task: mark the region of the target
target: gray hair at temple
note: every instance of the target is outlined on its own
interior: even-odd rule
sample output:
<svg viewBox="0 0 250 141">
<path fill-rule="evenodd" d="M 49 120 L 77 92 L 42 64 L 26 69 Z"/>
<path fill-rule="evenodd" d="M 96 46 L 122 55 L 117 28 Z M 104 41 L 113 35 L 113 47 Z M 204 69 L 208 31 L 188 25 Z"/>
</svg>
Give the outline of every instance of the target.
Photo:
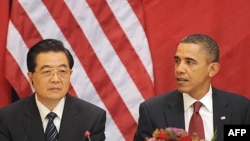
<svg viewBox="0 0 250 141">
<path fill-rule="evenodd" d="M 203 34 L 191 34 L 182 39 L 183 40 L 179 43 L 191 43 L 200 45 L 202 48 L 201 52 L 207 57 L 208 63 L 219 62 L 220 54 L 219 47 L 215 40 L 207 35 Z"/>
</svg>

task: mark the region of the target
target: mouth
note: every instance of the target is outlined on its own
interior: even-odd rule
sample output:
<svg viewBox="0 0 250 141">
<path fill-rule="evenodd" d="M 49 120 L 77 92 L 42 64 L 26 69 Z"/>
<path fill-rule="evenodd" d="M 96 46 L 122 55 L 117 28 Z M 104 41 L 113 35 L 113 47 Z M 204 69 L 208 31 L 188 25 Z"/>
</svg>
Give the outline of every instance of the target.
<svg viewBox="0 0 250 141">
<path fill-rule="evenodd" d="M 188 80 L 183 78 L 176 78 L 176 80 L 178 84 L 182 84 L 186 82 L 188 82 Z"/>
<path fill-rule="evenodd" d="M 55 87 L 54 87 L 53 88 L 49 88 L 50 91 L 58 91 L 62 89 Z"/>
</svg>

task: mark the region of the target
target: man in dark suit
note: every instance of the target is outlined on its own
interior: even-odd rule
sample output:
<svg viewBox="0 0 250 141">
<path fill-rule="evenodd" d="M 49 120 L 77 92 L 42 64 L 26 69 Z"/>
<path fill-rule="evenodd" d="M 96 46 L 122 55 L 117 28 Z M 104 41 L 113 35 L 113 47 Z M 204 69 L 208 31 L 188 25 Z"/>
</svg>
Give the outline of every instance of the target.
<svg viewBox="0 0 250 141">
<path fill-rule="evenodd" d="M 193 34 L 184 38 L 178 45 L 176 53 L 174 57 L 175 61 L 175 76 L 177 84 L 177 90 L 174 90 L 165 94 L 160 95 L 145 101 L 140 104 L 138 126 L 134 137 L 134 141 L 144 141 L 146 137 L 151 137 L 153 132 L 156 128 L 160 129 L 160 128 L 164 129 L 170 127 L 182 128 L 188 132 L 191 125 L 191 118 L 194 110 L 193 105 L 197 100 L 202 103 L 199 113 L 202 119 L 204 130 L 200 129 L 205 135 L 203 139 L 210 141 L 217 131 L 217 141 L 224 141 L 223 137 L 224 133 L 223 129 L 225 124 L 249 124 L 249 99 L 238 94 L 233 93 L 220 90 L 211 85 L 211 78 L 216 75 L 219 70 L 219 48 L 216 42 L 209 36 L 202 34 Z"/>
<path fill-rule="evenodd" d="M 47 141 L 47 136 L 50 136 L 49 138 L 56 138 L 52 140 L 63 141 L 88 141 L 89 139 L 93 141 L 105 141 L 105 135 L 106 111 L 101 108 L 86 101 L 77 98 L 70 95 L 68 91 L 70 84 L 70 77 L 72 73 L 72 69 L 74 62 L 73 58 L 69 51 L 64 47 L 61 41 L 53 39 L 47 39 L 39 42 L 30 49 L 27 55 L 28 77 L 35 91 L 32 95 L 11 104 L 5 107 L 0 110 L 0 141 Z M 46 129 L 50 119 L 47 118 L 47 114 L 52 112 L 56 115 L 49 127 L 54 127 L 53 133 L 53 137 L 50 137 L 51 132 L 46 132 L 52 128 Z M 87 132 L 90 134 L 85 134 Z"/>
</svg>

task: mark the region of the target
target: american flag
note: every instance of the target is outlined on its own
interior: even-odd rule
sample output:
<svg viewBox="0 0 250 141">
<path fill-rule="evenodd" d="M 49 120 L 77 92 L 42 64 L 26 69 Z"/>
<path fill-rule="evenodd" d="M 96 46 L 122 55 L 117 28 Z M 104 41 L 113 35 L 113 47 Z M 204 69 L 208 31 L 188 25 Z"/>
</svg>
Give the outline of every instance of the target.
<svg viewBox="0 0 250 141">
<path fill-rule="evenodd" d="M 142 9 L 140 1 L 131 2 L 124 0 L 82 0 L 78 1 L 66 0 L 32 0 L 13 0 L 12 2 L 10 19 L 8 27 L 6 60 L 6 76 L 11 85 L 14 87 L 20 98 L 22 98 L 32 93 L 32 88 L 28 82 L 26 60 L 26 55 L 30 47 L 41 39 L 50 38 L 55 38 L 63 41 L 64 45 L 68 48 L 74 57 L 75 63 L 71 80 L 70 94 L 95 104 L 103 108 L 107 111 L 107 117 L 106 132 L 107 140 L 131 140 L 137 123 L 139 103 L 154 95 L 153 86 L 153 76 L 151 56 L 147 39 L 144 31 Z"/>
<path fill-rule="evenodd" d="M 212 0 L 208 1 L 192 0 L 187 1 L 179 0 L 174 1 L 166 0 L 2 0 L 0 6 L 0 17 L 1 21 L 0 32 L 0 55 L 1 59 L 0 66 L 0 106 L 8 105 L 11 101 L 10 87 L 14 88 L 20 98 L 30 95 L 33 90 L 27 80 L 26 54 L 30 47 L 40 40 L 47 38 L 54 38 L 62 40 L 64 44 L 73 54 L 75 62 L 71 79 L 70 94 L 95 104 L 107 110 L 106 136 L 108 141 L 132 141 L 137 124 L 139 103 L 144 100 L 172 89 L 175 87 L 174 76 L 174 55 L 177 44 L 186 34 L 197 33 L 204 33 L 209 35 L 217 41 L 221 48 L 221 69 L 219 73 L 213 80 L 213 85 L 231 91 L 250 97 L 250 76 L 248 71 L 250 67 L 250 62 L 248 58 L 250 50 L 250 21 L 249 14 L 250 4 L 248 0 L 233 1 L 227 0 Z"/>
</svg>

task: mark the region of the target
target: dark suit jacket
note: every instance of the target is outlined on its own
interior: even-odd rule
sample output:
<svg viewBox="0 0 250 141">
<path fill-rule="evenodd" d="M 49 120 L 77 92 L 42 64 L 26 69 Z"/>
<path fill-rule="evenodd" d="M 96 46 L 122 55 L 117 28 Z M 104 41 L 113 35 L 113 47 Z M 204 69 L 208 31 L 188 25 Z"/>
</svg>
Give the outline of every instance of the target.
<svg viewBox="0 0 250 141">
<path fill-rule="evenodd" d="M 173 91 L 166 94 L 160 95 L 146 101 L 140 104 L 139 112 L 140 114 L 138 122 L 138 127 L 134 137 L 134 141 L 144 141 L 146 137 L 151 137 L 154 130 L 157 128 L 175 127 L 185 129 L 184 116 L 183 95 L 176 90 Z M 223 129 L 223 124 L 245 124 L 250 117 L 247 117 L 247 113 L 249 109 L 250 103 L 248 99 L 238 94 L 234 94 L 216 89 L 212 87 L 213 110 L 214 130 L 217 129 L 218 136 L 217 141 L 224 141 L 223 138 L 224 134 Z M 226 119 L 221 119 L 222 115 L 226 117 Z"/>
<path fill-rule="evenodd" d="M 106 113 L 104 110 L 92 104 L 82 100 L 74 97 L 67 94 L 61 122 L 58 141 L 88 141 L 84 134 L 87 130 L 91 133 L 91 137 L 92 141 L 101 141 L 105 140 L 105 136 L 104 131 L 105 131 Z M 33 95 L 18 101 L 0 110 L 0 141 L 45 141 L 44 136 L 44 132 L 42 124 L 40 115 L 35 101 L 35 97 L 33 93 Z"/>
</svg>

